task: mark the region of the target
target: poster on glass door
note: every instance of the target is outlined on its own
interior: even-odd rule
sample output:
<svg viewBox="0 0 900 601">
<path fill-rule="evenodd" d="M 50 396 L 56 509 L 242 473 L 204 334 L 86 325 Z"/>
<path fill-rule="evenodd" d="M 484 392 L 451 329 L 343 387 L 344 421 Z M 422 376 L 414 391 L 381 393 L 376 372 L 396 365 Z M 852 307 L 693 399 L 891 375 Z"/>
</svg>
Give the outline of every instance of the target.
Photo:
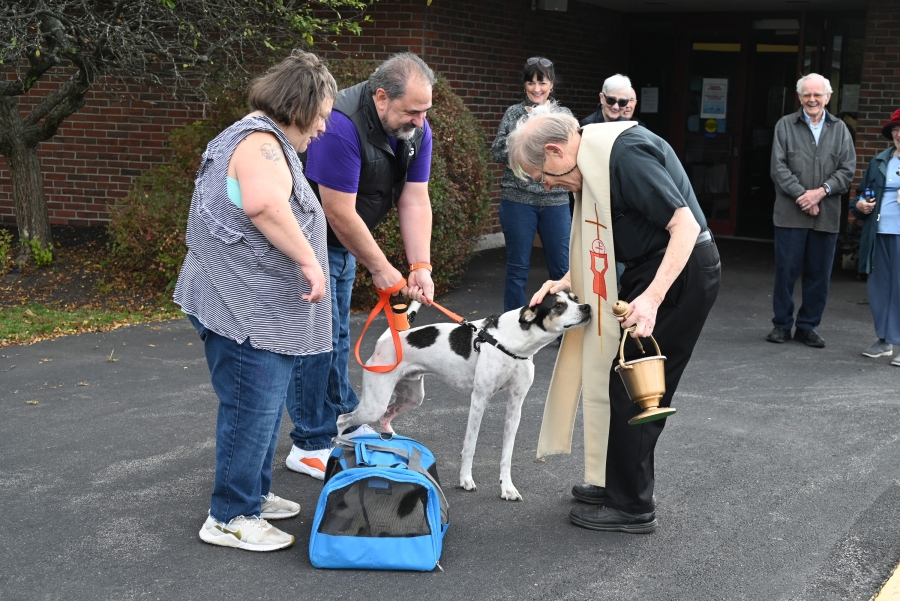
<svg viewBox="0 0 900 601">
<path fill-rule="evenodd" d="M 724 79 L 704 78 L 701 91 L 701 119 L 726 119 L 727 96 L 728 80 Z"/>
</svg>

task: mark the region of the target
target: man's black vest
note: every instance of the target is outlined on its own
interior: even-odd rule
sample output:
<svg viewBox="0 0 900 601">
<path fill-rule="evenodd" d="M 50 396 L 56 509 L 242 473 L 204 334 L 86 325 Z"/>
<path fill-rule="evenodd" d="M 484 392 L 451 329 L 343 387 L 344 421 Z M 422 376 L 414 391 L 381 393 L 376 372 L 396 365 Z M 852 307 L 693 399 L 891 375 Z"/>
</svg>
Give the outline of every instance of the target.
<svg viewBox="0 0 900 601">
<path fill-rule="evenodd" d="M 408 141 L 397 139 L 396 152 L 392 148 L 378 116 L 372 95 L 366 91 L 367 81 L 341 90 L 332 109 L 347 116 L 355 126 L 359 137 L 362 163 L 356 200 L 356 211 L 371 232 L 376 227 L 396 204 L 406 182 L 408 169 L 418 154 L 424 134 L 423 129 L 417 129 L 412 139 Z M 344 245 L 337 239 L 329 223 L 327 244 L 340 247 Z M 310 180 L 310 185 L 321 202 L 317 183 Z"/>
</svg>

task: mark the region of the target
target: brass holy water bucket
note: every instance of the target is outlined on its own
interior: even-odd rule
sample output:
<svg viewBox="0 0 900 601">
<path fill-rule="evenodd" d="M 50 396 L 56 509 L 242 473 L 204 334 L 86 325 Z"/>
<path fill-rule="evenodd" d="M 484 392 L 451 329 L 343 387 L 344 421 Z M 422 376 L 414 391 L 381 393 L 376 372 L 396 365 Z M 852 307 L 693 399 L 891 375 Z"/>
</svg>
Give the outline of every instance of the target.
<svg viewBox="0 0 900 601">
<path fill-rule="evenodd" d="M 635 425 L 646 423 L 664 418 L 675 413 L 677 409 L 669 407 L 660 407 L 659 403 L 665 392 L 665 379 L 664 364 L 666 357 L 662 355 L 659 346 L 651 334 L 650 338 L 656 350 L 656 355 L 641 358 L 629 361 L 624 361 L 624 345 L 629 332 L 635 331 L 635 326 L 626 329 L 622 336 L 619 352 L 619 365 L 614 369 L 619 373 L 628 394 L 632 401 L 638 404 L 643 410 L 640 414 L 629 420 L 628 424 Z M 638 338 L 634 338 L 642 354 L 646 353 Z"/>
</svg>

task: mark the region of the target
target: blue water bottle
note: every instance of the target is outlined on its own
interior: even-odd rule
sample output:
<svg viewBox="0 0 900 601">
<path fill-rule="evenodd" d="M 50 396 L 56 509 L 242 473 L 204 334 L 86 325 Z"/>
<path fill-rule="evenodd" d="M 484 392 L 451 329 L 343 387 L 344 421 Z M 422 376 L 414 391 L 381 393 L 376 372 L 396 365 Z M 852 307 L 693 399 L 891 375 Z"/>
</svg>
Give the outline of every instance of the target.
<svg viewBox="0 0 900 601">
<path fill-rule="evenodd" d="M 867 187 L 865 190 L 864 194 L 864 198 L 866 202 L 873 202 L 874 200 L 873 194 L 871 189 Z"/>
</svg>

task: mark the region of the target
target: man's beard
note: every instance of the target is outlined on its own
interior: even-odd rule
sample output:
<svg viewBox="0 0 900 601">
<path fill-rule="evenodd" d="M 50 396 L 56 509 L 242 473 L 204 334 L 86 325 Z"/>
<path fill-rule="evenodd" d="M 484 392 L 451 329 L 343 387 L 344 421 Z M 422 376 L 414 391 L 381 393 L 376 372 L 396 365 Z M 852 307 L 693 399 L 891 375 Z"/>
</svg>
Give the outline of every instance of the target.
<svg viewBox="0 0 900 601">
<path fill-rule="evenodd" d="M 416 127 L 413 123 L 409 123 L 397 128 L 390 128 L 387 123 L 385 118 L 380 121 L 387 136 L 402 140 L 410 140 L 415 135 Z"/>
</svg>

